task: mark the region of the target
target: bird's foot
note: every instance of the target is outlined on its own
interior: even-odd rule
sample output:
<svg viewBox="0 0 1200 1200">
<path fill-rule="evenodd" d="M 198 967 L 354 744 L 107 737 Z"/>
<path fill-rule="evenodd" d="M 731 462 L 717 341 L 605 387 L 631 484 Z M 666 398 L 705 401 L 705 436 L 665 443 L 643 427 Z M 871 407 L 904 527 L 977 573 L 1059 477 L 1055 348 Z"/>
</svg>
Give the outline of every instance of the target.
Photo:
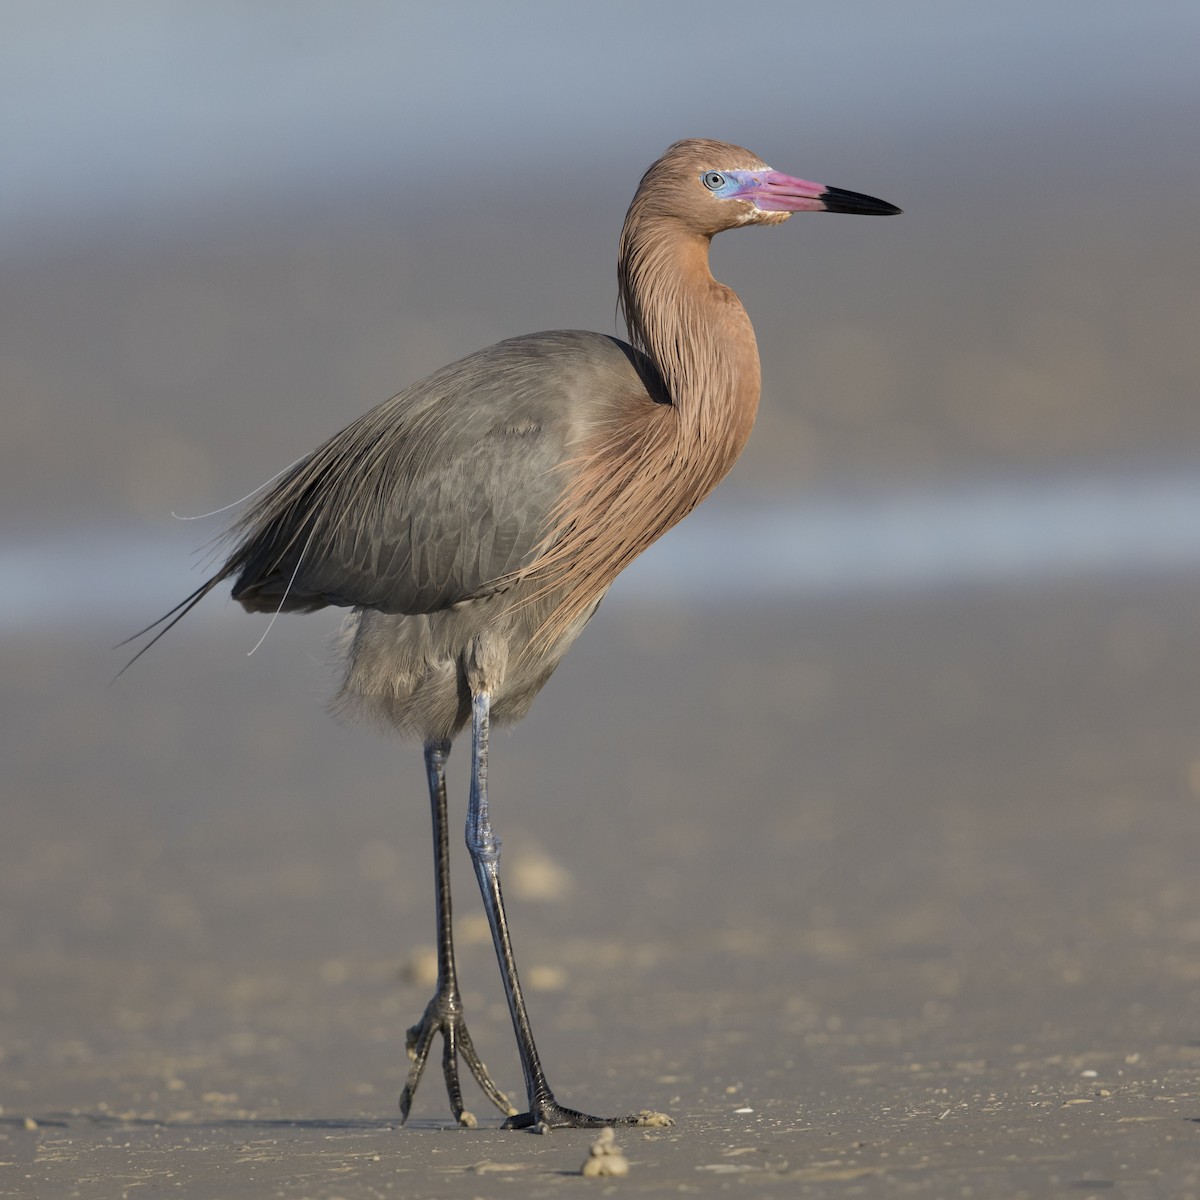
<svg viewBox="0 0 1200 1200">
<path fill-rule="evenodd" d="M 544 1133 L 555 1128 L 592 1128 L 620 1126 L 670 1127 L 674 1125 L 674 1120 L 666 1114 L 645 1110 L 636 1113 L 615 1117 L 598 1117 L 562 1106 L 550 1096 L 534 1103 L 529 1112 L 512 1115 L 501 1126 L 506 1129 L 530 1129 Z"/>
<path fill-rule="evenodd" d="M 407 1031 L 406 1048 L 412 1063 L 399 1102 L 402 1124 L 407 1120 L 435 1035 L 441 1033 L 443 1040 L 443 1075 L 455 1120 L 464 1127 L 473 1128 L 477 1123 L 473 1114 L 465 1110 L 458 1072 L 458 1058 L 462 1059 L 486 1096 L 500 1111 L 510 1118 L 517 1116 L 517 1110 L 495 1084 L 475 1050 L 465 1022 L 462 1003 L 457 990 L 438 990 L 427 1006 L 421 1020 Z"/>
</svg>

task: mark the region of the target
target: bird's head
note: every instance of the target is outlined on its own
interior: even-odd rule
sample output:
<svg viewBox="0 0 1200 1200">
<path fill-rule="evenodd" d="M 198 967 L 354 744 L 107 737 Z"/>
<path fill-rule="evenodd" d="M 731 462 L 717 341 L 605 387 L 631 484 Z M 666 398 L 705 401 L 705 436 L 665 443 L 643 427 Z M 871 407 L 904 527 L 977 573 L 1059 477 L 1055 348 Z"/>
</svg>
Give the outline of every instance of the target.
<svg viewBox="0 0 1200 1200">
<path fill-rule="evenodd" d="M 774 170 L 752 153 L 736 145 L 705 139 L 690 139 L 674 143 L 645 173 L 633 203 L 660 217 L 682 221 L 696 232 L 706 236 L 745 224 L 775 224 L 786 220 L 795 212 L 822 211 L 860 214 L 899 214 L 898 207 L 876 198 L 789 176 Z"/>
</svg>

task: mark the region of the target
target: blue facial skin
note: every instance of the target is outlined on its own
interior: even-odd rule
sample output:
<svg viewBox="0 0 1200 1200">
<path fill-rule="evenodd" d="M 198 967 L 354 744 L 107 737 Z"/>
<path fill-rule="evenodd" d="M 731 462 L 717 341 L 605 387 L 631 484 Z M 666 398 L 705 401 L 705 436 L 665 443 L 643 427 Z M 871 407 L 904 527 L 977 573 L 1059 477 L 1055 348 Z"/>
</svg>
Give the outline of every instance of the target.
<svg viewBox="0 0 1200 1200">
<path fill-rule="evenodd" d="M 704 186 L 716 196 L 722 199 L 735 198 L 754 187 L 760 182 L 757 173 L 745 170 L 725 171 L 709 171 L 702 172 L 700 179 Z"/>
</svg>

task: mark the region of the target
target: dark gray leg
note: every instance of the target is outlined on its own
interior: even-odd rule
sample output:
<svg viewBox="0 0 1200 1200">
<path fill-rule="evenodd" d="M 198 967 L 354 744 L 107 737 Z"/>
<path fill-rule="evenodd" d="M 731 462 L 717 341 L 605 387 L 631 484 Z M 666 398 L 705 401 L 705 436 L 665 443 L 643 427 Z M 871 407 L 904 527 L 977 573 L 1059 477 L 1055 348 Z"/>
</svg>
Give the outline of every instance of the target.
<svg viewBox="0 0 1200 1200">
<path fill-rule="evenodd" d="M 558 1105 L 545 1077 L 535 1045 L 517 971 L 501 890 L 499 872 L 500 842 L 494 833 L 489 819 L 487 789 L 487 758 L 490 698 L 485 691 L 473 697 L 472 777 L 466 839 L 483 897 L 511 1013 L 525 1079 L 529 1112 L 509 1117 L 505 1128 L 601 1127 L 616 1124 L 671 1124 L 670 1119 L 657 1114 L 643 1113 L 614 1118 L 599 1118 Z"/>
<path fill-rule="evenodd" d="M 435 866 L 438 978 L 436 990 L 419 1023 L 407 1031 L 406 1044 L 412 1063 L 399 1103 L 402 1124 L 407 1118 L 436 1033 L 441 1032 L 443 1039 L 443 1074 L 455 1119 L 464 1126 L 474 1127 L 477 1122 L 471 1113 L 464 1110 L 457 1060 L 460 1055 L 489 1100 L 508 1116 L 515 1115 L 516 1110 L 491 1079 L 475 1050 L 465 1023 L 456 974 L 453 939 L 445 774 L 445 765 L 450 749 L 449 742 L 432 742 L 425 745 L 425 758 L 431 801 Z"/>
</svg>

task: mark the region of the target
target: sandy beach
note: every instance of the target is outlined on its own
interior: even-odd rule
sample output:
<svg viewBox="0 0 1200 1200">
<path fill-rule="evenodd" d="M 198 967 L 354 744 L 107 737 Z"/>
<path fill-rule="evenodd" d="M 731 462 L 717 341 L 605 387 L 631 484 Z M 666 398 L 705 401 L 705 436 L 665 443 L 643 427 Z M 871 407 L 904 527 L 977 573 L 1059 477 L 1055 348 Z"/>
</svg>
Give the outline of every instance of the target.
<svg viewBox="0 0 1200 1200">
<path fill-rule="evenodd" d="M 672 1113 L 675 1129 L 619 1131 L 631 1173 L 607 1184 L 577 1176 L 593 1135 L 504 1133 L 476 1091 L 477 1131 L 453 1128 L 437 1073 L 426 1076 L 409 1126 L 399 1128 L 395 1104 L 406 1066 L 402 1036 L 430 993 L 431 873 L 419 751 L 328 720 L 322 618 L 281 623 L 253 659 L 249 626 L 230 613 L 180 631 L 111 688 L 116 655 L 75 631 L 8 644 L 5 652 L 6 834 L 0 851 L 3 1080 L 0 1194 L 16 1196 L 540 1196 L 609 1185 L 637 1194 L 721 1194 L 738 1187 L 791 1195 L 1200 1195 L 1198 832 L 1200 665 L 1194 632 L 1194 577 L 1141 583 L 1089 580 L 742 611 L 606 606 L 526 723 L 494 745 L 493 796 L 519 954 L 550 1079 L 565 1102 L 612 1113 L 647 1107 Z M 463 982 L 473 1035 L 503 1088 L 520 1089 L 510 1027 L 464 849 L 455 847 Z M 462 813 L 466 771 L 454 758 L 450 782 Z"/>
</svg>

